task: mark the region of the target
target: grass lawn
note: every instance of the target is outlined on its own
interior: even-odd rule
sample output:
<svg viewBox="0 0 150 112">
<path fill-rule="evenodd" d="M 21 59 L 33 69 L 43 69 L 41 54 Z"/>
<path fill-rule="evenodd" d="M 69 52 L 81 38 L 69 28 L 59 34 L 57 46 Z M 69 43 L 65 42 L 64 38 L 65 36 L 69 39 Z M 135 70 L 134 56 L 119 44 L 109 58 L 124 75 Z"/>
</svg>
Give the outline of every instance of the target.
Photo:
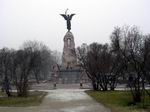
<svg viewBox="0 0 150 112">
<path fill-rule="evenodd" d="M 129 107 L 129 102 L 133 101 L 132 100 L 132 98 L 130 92 L 124 91 L 104 91 L 106 92 L 102 91 L 95 91 L 89 90 L 91 91 L 86 91 L 86 93 L 92 97 L 97 101 L 101 103 L 105 106 L 111 109 L 112 112 L 145 112 L 142 110 L 146 110 L 146 112 L 150 112 L 150 98 L 149 96 L 145 96 L 145 100 L 142 100 L 145 102 L 146 108 L 147 109 L 143 109 L 143 103 L 140 103 L 134 106 L 132 106 L 130 105 Z"/>
<path fill-rule="evenodd" d="M 0 106 L 34 106 L 39 105 L 42 101 L 44 97 L 44 96 L 48 93 L 39 91 L 35 91 L 33 92 L 29 92 L 29 96 L 27 97 L 17 97 L 15 96 L 11 97 L 7 97 L 4 93 L 0 92 Z"/>
</svg>

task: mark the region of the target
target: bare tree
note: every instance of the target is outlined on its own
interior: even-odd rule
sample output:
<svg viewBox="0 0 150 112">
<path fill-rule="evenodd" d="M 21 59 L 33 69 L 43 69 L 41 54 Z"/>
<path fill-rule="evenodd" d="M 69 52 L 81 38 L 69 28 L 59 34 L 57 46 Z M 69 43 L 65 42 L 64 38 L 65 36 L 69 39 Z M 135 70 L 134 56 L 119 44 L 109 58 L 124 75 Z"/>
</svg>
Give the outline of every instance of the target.
<svg viewBox="0 0 150 112">
<path fill-rule="evenodd" d="M 13 77 L 14 83 L 16 87 L 18 95 L 19 96 L 27 96 L 28 94 L 28 79 L 30 74 L 33 67 L 32 52 L 31 54 L 30 50 L 26 49 L 27 50 L 19 50 L 15 53 L 14 58 L 14 72 Z"/>
<path fill-rule="evenodd" d="M 145 90 L 145 78 L 146 75 L 145 66 L 146 68 L 145 64 L 147 61 L 147 56 L 149 53 L 149 51 L 144 50 L 146 43 L 144 45 L 144 37 L 140 32 L 137 27 L 130 27 L 126 26 L 121 29 L 122 28 L 116 28 L 113 33 L 112 36 L 112 45 L 114 53 L 120 57 L 121 57 L 121 63 L 123 66 L 123 68 L 122 68 L 128 76 L 128 84 L 130 88 L 133 97 L 133 101 L 136 102 L 140 102 L 141 100 L 143 90 Z"/>
<path fill-rule="evenodd" d="M 54 59 L 52 55 L 52 51 L 45 45 L 41 42 L 35 41 L 27 41 L 23 43 L 22 49 L 28 49 L 32 52 L 33 56 L 33 67 L 32 72 L 35 76 L 37 82 L 38 84 L 40 79 L 45 79 L 43 80 L 47 79 L 48 76 L 50 71 L 51 71 L 52 66 L 55 60 Z"/>
<path fill-rule="evenodd" d="M 108 90 L 108 89 L 110 85 L 111 90 L 115 90 L 114 89 L 116 85 L 116 75 L 113 74 L 113 70 L 114 68 L 112 63 L 113 59 L 112 52 L 111 54 L 110 49 L 108 45 L 109 44 L 104 44 L 104 45 L 96 43 L 92 43 L 87 47 L 78 47 L 77 52 L 78 50 L 77 54 L 80 65 L 85 69 L 89 78 L 91 79 L 93 87 L 94 90 L 98 90 L 101 89 L 105 91 Z"/>
<path fill-rule="evenodd" d="M 10 85 L 11 79 L 10 69 L 11 63 L 11 52 L 8 48 L 4 48 L 0 50 L 0 73 L 2 78 L 1 82 L 2 80 L 2 88 L 6 93 L 8 96 L 9 98 L 11 95 L 10 91 L 11 87 Z"/>
</svg>

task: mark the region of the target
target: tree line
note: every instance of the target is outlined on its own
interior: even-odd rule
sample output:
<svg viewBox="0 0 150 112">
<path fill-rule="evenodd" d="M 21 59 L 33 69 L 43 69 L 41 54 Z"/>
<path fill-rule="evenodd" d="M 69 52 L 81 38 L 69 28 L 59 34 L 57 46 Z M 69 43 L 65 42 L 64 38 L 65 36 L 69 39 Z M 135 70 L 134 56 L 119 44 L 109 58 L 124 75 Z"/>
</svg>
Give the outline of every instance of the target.
<svg viewBox="0 0 150 112">
<path fill-rule="evenodd" d="M 47 79 L 49 74 L 50 74 L 52 66 L 57 61 L 56 58 L 55 53 L 51 51 L 48 47 L 41 42 L 35 41 L 27 41 L 23 43 L 22 47 L 18 50 L 11 49 L 7 48 L 4 48 L 0 49 L 0 82 L 2 90 L 8 95 L 8 97 L 12 96 L 11 91 L 12 85 L 17 91 L 17 96 L 23 97 L 21 96 L 27 96 L 28 94 L 30 80 L 35 79 L 38 84 L 40 80 L 42 80 Z"/>
<path fill-rule="evenodd" d="M 90 80 L 91 78 L 92 85 L 94 90 L 101 90 L 105 91 L 110 90 L 114 90 L 119 82 L 123 82 L 123 80 L 127 87 L 129 87 L 132 94 L 133 101 L 136 102 L 141 102 L 141 100 L 143 93 L 147 93 L 149 96 L 150 94 L 146 89 L 145 90 L 146 84 L 150 84 L 150 35 L 145 35 L 141 33 L 139 29 L 135 26 L 129 27 L 131 26 L 124 26 L 122 27 L 115 27 L 110 37 L 111 42 L 110 43 L 110 44 L 106 43 L 106 44 L 93 43 L 89 45 L 85 45 L 85 44 L 77 48 L 77 52 L 78 60 L 79 63 L 86 72 Z"/>
</svg>

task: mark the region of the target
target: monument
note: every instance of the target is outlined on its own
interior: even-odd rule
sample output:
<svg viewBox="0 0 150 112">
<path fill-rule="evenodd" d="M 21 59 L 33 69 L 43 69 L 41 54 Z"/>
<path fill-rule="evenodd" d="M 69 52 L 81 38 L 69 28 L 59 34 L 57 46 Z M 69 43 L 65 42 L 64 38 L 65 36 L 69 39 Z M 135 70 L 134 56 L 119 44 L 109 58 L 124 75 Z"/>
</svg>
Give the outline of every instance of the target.
<svg viewBox="0 0 150 112">
<path fill-rule="evenodd" d="M 65 20 L 67 24 L 66 23 L 67 27 L 67 31 L 68 30 L 65 35 L 63 41 L 64 41 L 64 45 L 62 57 L 62 63 L 60 67 L 58 64 L 57 64 L 53 66 L 53 76 L 52 74 L 53 78 L 54 88 L 56 88 L 56 83 L 67 84 L 76 83 L 80 83 L 81 88 L 82 86 L 83 80 L 85 80 L 85 74 L 84 76 L 85 72 L 80 68 L 81 67 L 77 65 L 77 58 L 76 54 L 75 47 L 74 37 L 71 31 L 70 32 L 71 28 L 71 23 L 72 17 L 76 14 L 67 14 L 68 8 L 65 13 L 66 14 L 60 14 Z"/>
<path fill-rule="evenodd" d="M 62 57 L 62 66 L 68 68 L 66 69 L 71 69 L 75 67 L 76 67 L 77 63 L 77 59 L 75 50 L 75 46 L 74 37 L 72 33 L 71 31 L 70 33 L 71 27 L 71 23 L 72 17 L 76 14 L 67 14 L 67 12 L 68 8 L 65 13 L 66 14 L 60 14 L 66 21 L 67 25 L 67 29 L 68 29 L 67 33 L 65 35 L 63 41 L 64 39 L 64 45 Z"/>
<path fill-rule="evenodd" d="M 75 50 L 75 46 L 74 37 L 71 31 L 70 32 L 71 28 L 71 23 L 72 17 L 76 14 L 67 14 L 68 8 L 65 12 L 65 14 L 59 14 L 65 19 L 67 27 L 67 31 L 63 39 L 64 43 L 63 51 L 62 56 L 62 62 L 61 66 L 57 66 L 53 67 L 58 69 L 56 71 L 54 68 L 54 76 L 59 76 L 54 79 L 57 80 L 57 83 L 69 84 L 72 83 L 79 83 L 80 79 L 80 69 L 81 68 L 77 67 L 77 58 Z M 55 80 L 54 82 L 56 82 Z"/>
</svg>

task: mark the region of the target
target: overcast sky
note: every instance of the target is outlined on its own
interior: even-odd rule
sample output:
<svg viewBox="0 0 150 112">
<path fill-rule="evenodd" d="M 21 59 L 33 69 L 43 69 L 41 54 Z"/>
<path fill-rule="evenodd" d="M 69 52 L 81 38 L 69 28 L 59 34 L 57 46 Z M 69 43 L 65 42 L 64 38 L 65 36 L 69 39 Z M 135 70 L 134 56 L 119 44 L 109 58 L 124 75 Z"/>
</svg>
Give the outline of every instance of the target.
<svg viewBox="0 0 150 112">
<path fill-rule="evenodd" d="M 137 25 L 141 30 L 144 34 L 150 33 L 150 0 L 0 0 L 0 48 L 4 47 L 19 48 L 24 41 L 29 40 L 36 40 L 44 42 L 48 46 L 53 50 L 57 50 L 62 51 L 63 47 L 63 37 L 67 31 L 66 27 L 66 23 L 62 17 L 58 14 L 64 13 L 67 8 L 69 8 L 68 13 L 76 13 L 72 20 L 72 30 L 71 30 L 74 35 L 76 47 L 84 43 L 91 44 L 89 43 L 96 42 L 103 43 L 110 42 L 109 38 L 112 31 L 115 26 L 132 25 Z"/>
</svg>

